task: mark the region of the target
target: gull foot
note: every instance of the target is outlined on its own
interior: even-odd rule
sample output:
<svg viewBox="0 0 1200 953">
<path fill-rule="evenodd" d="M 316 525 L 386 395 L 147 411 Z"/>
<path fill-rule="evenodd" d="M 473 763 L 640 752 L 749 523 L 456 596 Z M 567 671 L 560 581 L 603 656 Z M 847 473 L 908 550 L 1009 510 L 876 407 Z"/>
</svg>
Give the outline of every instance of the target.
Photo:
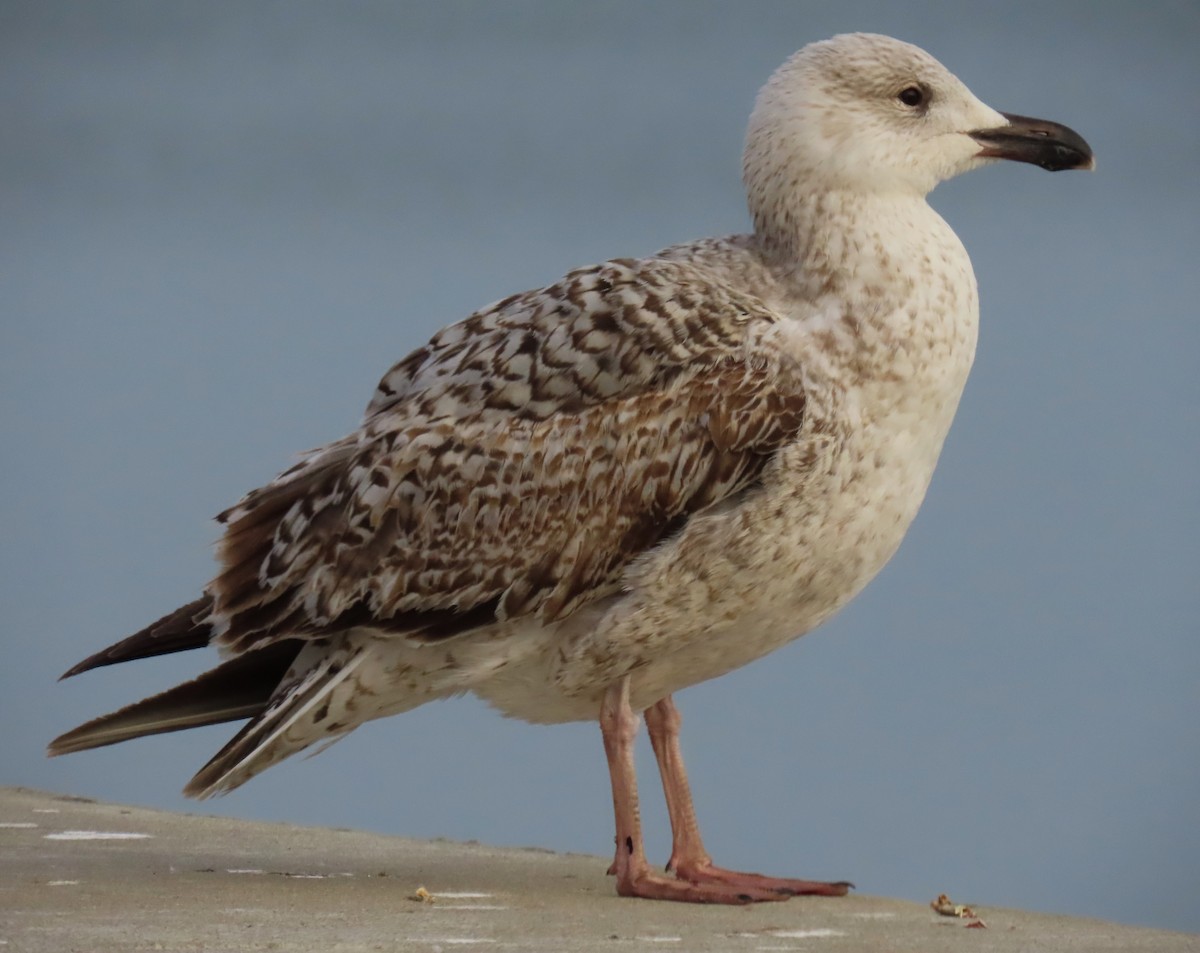
<svg viewBox="0 0 1200 953">
<path fill-rule="evenodd" d="M 679 879 L 698 886 L 711 886 L 720 885 L 730 889 L 773 893 L 783 897 L 804 895 L 821 896 L 844 896 L 855 886 L 847 881 L 827 882 L 765 876 L 760 874 L 730 870 L 710 864 L 682 864 L 668 866 Z"/>
<path fill-rule="evenodd" d="M 700 883 L 659 875 L 647 869 L 640 872 L 618 872 L 617 891 L 620 896 L 681 902 L 739 905 L 761 902 L 786 900 L 791 895 L 783 891 L 716 881 Z"/>
</svg>

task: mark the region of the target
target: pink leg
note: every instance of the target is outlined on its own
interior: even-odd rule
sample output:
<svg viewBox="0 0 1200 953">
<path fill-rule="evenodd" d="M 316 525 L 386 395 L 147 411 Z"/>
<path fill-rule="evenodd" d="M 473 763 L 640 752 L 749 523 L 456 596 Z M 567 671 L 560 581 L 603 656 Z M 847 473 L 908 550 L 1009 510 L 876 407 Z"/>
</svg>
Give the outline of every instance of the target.
<svg viewBox="0 0 1200 953">
<path fill-rule="evenodd" d="M 743 904 L 758 900 L 784 900 L 781 892 L 723 882 L 695 883 L 660 875 L 651 869 L 644 853 L 639 812 L 634 763 L 634 745 L 639 719 L 630 706 L 628 677 L 607 689 L 601 708 L 600 723 L 611 777 L 616 825 L 616 855 L 611 873 L 617 877 L 617 891 L 622 896 L 704 903 Z"/>
<path fill-rule="evenodd" d="M 679 742 L 681 717 L 671 697 L 666 696 L 645 712 L 647 728 L 660 770 L 673 836 L 672 854 L 667 866 L 677 877 L 694 884 L 723 884 L 734 888 L 773 892 L 780 895 L 813 895 L 844 896 L 853 885 L 847 882 L 823 882 L 769 877 L 758 874 L 733 871 L 715 866 L 704 847 L 699 830 Z"/>
</svg>

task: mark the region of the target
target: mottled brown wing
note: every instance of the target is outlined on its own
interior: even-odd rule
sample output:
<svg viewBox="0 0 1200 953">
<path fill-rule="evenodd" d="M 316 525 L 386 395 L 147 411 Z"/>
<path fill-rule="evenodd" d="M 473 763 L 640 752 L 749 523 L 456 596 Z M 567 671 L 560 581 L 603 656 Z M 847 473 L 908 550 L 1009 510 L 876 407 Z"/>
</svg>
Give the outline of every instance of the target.
<svg viewBox="0 0 1200 953">
<path fill-rule="evenodd" d="M 490 621 L 532 615 L 549 622 L 617 589 L 625 566 L 703 509 L 752 484 L 772 454 L 796 434 L 804 417 L 804 393 L 794 361 L 757 342 L 775 317 L 757 300 L 711 280 L 685 264 L 656 260 L 614 262 L 572 273 L 555 286 L 505 300 L 444 331 L 385 375 L 360 432 L 316 452 L 221 516 L 228 528 L 219 552 L 225 569 L 210 587 L 220 641 L 241 651 L 288 635 L 316 635 L 363 623 L 432 638 Z"/>
</svg>

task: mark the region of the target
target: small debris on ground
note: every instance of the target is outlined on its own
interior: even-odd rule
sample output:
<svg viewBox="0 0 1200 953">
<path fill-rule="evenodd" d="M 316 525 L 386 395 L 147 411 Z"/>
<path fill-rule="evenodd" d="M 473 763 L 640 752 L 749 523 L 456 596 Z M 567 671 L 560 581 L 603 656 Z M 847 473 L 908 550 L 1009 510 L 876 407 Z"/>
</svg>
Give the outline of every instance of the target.
<svg viewBox="0 0 1200 953">
<path fill-rule="evenodd" d="M 418 902 L 430 904 L 435 903 L 435 896 L 422 885 L 417 887 L 415 891 L 408 899 Z"/>
<path fill-rule="evenodd" d="M 970 906 L 955 903 L 945 894 L 941 894 L 929 904 L 933 910 L 943 916 L 969 919 L 973 922 L 965 924 L 966 928 L 986 929 L 986 924 Z"/>
<path fill-rule="evenodd" d="M 933 910 L 939 914 L 945 916 L 964 918 L 974 918 L 977 914 L 968 906 L 954 903 L 946 894 L 940 894 L 930 905 Z"/>
</svg>

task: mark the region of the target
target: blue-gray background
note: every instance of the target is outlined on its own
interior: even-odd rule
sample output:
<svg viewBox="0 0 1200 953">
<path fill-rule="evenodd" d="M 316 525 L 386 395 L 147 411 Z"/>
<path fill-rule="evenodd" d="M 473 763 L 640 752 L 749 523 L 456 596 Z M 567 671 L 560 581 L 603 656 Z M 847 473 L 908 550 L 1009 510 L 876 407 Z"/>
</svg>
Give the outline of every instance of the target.
<svg viewBox="0 0 1200 953">
<path fill-rule="evenodd" d="M 1197 332 L 1200 9 L 1195 4 L 731 3 L 7 3 L 0 4 L 0 259 L 3 555 L 0 780 L 156 806 L 193 809 L 176 791 L 229 733 L 227 725 L 47 762 L 45 741 L 81 720 L 189 676 L 210 660 L 195 655 L 143 662 L 54 684 L 68 664 L 195 596 L 211 571 L 212 514 L 286 465 L 293 454 L 353 428 L 379 374 L 438 327 L 510 292 L 551 281 L 569 267 L 746 227 L 738 169 L 742 132 L 755 89 L 795 47 L 846 29 L 885 31 L 927 47 L 995 107 L 1065 121 L 1091 139 L 1099 172 L 1050 176 L 1028 165 L 990 168 L 941 187 L 933 201 L 966 241 L 979 275 L 984 320 L 978 361 L 927 503 L 899 555 L 865 594 L 823 630 L 758 664 L 682 694 L 686 752 L 709 847 L 720 862 L 775 873 L 855 879 L 863 891 L 925 900 L 944 890 L 958 898 L 1200 931 L 1200 649 Z M 595 725 L 536 728 L 505 721 L 472 700 L 437 704 L 363 729 L 312 763 L 296 758 L 204 811 L 605 853 L 612 841 L 607 775 Z M 651 854 L 666 860 L 667 831 L 651 760 L 642 761 Z"/>
</svg>

